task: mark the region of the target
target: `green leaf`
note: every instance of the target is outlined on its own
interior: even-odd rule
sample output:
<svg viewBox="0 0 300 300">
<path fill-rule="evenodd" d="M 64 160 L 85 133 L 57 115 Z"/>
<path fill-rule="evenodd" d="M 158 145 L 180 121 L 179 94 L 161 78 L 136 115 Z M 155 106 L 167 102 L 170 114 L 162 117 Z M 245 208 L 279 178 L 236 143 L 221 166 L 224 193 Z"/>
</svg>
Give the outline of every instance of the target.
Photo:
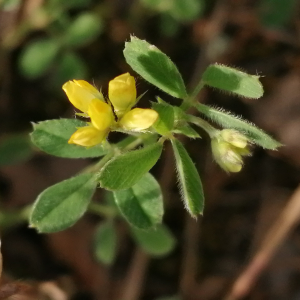
<svg viewBox="0 0 300 300">
<path fill-rule="evenodd" d="M 67 158 L 78 158 L 97 157 L 102 156 L 106 154 L 106 152 L 100 144 L 91 148 L 87 148 L 77 145 L 72 144 L 68 144 L 68 140 L 78 127 L 86 126 L 86 122 L 81 121 L 77 119 L 60 119 L 58 120 L 50 120 L 41 122 L 37 124 L 33 124 L 33 128 L 34 130 L 31 134 L 31 138 L 33 143 L 40 149 L 49 154 L 56 156 Z"/>
<path fill-rule="evenodd" d="M 94 247 L 95 255 L 98 261 L 101 262 L 106 265 L 110 265 L 114 262 L 117 248 L 116 249 L 117 243 L 117 235 L 113 222 L 112 223 L 111 219 L 100 224 L 95 234 L 95 238 Z"/>
<path fill-rule="evenodd" d="M 263 25 L 270 28 L 281 29 L 285 27 L 291 20 L 295 12 L 298 2 L 297 0 L 284 0 L 286 1 L 278 0 L 263 0 L 259 2 L 259 17 Z"/>
<path fill-rule="evenodd" d="M 204 205 L 204 196 L 203 192 L 202 185 L 199 175 L 195 166 L 188 153 L 180 141 L 175 139 L 171 140 L 176 162 L 176 166 L 178 174 L 180 188 L 185 207 L 193 217 L 203 213 Z"/>
<path fill-rule="evenodd" d="M 95 40 L 101 32 L 103 28 L 102 20 L 97 15 L 90 13 L 83 13 L 77 17 L 66 31 L 64 42 L 67 45 L 71 47 L 75 47 L 87 45 Z"/>
<path fill-rule="evenodd" d="M 162 193 L 159 185 L 156 180 L 151 174 L 147 173 L 138 181 L 135 185 L 128 189 L 114 192 L 115 201 L 121 213 L 128 222 L 133 226 L 142 229 L 147 229 L 152 227 L 157 224 L 161 223 L 163 214 L 163 204 Z"/>
<path fill-rule="evenodd" d="M 154 256 L 164 256 L 169 254 L 174 248 L 176 244 L 176 241 L 173 235 L 167 227 L 162 224 L 156 227 L 149 230 L 143 230 L 135 228 L 132 228 L 133 237 L 142 249 L 147 253 Z"/>
<path fill-rule="evenodd" d="M 235 129 L 240 131 L 244 134 L 254 143 L 264 148 L 274 150 L 283 145 L 271 137 L 262 130 L 258 128 L 253 124 L 247 121 L 242 120 L 240 117 L 235 116 L 230 112 L 226 112 L 225 110 L 212 108 L 203 104 L 198 104 L 194 105 L 198 110 L 200 112 L 208 118 L 225 128 L 230 128 Z"/>
<path fill-rule="evenodd" d="M 202 0 L 187 0 L 181 1 L 183 0 L 172 0 L 173 4 L 172 8 L 169 12 L 174 18 L 180 21 L 192 21 L 199 17 L 200 13 L 204 10 L 204 1 Z"/>
<path fill-rule="evenodd" d="M 0 165 L 3 165 L 16 164 L 27 160 L 32 154 L 31 144 L 29 139 L 28 136 L 16 135 L 9 137 L 2 141 L 1 140 L 0 147 Z"/>
<path fill-rule="evenodd" d="M 172 5 L 172 0 L 163 0 L 165 1 L 157 0 L 141 0 L 141 4 L 142 3 L 147 7 L 151 9 L 153 9 L 159 12 L 167 11 L 167 10 L 171 9 Z"/>
<path fill-rule="evenodd" d="M 137 37 L 131 36 L 131 41 L 125 43 L 124 55 L 127 63 L 131 66 L 133 70 L 143 77 L 147 81 L 174 97 L 183 99 L 187 97 L 186 88 L 180 73 L 172 61 L 162 52 L 156 47 L 143 40 L 138 39 Z"/>
<path fill-rule="evenodd" d="M 50 187 L 43 191 L 38 197 L 33 206 L 30 218 L 30 226 L 36 228 L 41 233 L 47 233 L 61 231 L 73 225 L 86 211 L 97 184 L 94 174 L 88 173 L 90 174 L 82 174 L 72 178 L 65 180 Z"/>
<path fill-rule="evenodd" d="M 159 118 L 158 119 L 152 126 L 160 135 L 165 135 L 169 134 L 172 129 L 174 125 L 174 111 L 173 106 L 170 105 L 166 103 L 165 104 L 161 103 L 152 103 L 152 108 L 159 114 Z"/>
<path fill-rule="evenodd" d="M 252 98 L 256 99 L 262 97 L 263 93 L 263 88 L 259 80 L 259 76 L 254 75 L 250 75 L 233 68 L 218 64 L 211 64 L 205 71 L 202 77 L 202 80 L 206 85 L 223 90 L 234 93 L 238 95 L 243 96 L 248 98 Z"/>
<path fill-rule="evenodd" d="M 4 0 L 0 1 L 0 9 L 3 11 L 12 11 L 18 9 L 21 4 L 21 0 Z"/>
<path fill-rule="evenodd" d="M 58 53 L 60 47 L 54 40 L 50 39 L 39 39 L 41 40 L 34 41 L 30 43 L 26 46 L 24 50 L 21 54 L 19 61 L 19 66 L 21 71 L 23 75 L 31 79 L 34 79 L 45 74 L 47 70 L 51 67 Z"/>
<path fill-rule="evenodd" d="M 119 190 L 126 189 L 132 187 L 136 183 L 155 165 L 161 154 L 162 150 L 162 144 L 157 143 L 138 150 L 130 151 L 115 157 L 108 162 L 102 169 L 99 175 L 100 186 L 109 190 Z"/>
<path fill-rule="evenodd" d="M 201 138 L 201 137 L 196 130 L 194 130 L 191 126 L 187 124 L 183 124 L 182 126 L 179 126 L 175 128 L 172 132 L 177 134 L 181 134 L 193 139 L 197 138 Z"/>
<path fill-rule="evenodd" d="M 181 28 L 181 24 L 169 14 L 171 13 L 167 11 L 163 13 L 160 16 L 159 32 L 161 32 L 164 37 L 170 38 L 175 37 L 179 32 Z"/>
<path fill-rule="evenodd" d="M 87 77 L 88 71 L 87 67 L 83 60 L 76 53 L 72 52 L 65 52 L 59 59 L 58 64 L 57 62 L 57 67 L 53 75 L 52 81 L 54 85 L 60 88 L 63 84 L 69 80 L 78 79 L 82 79 Z"/>
<path fill-rule="evenodd" d="M 50 7 L 60 7 L 64 9 L 76 8 L 80 8 L 87 7 L 91 4 L 92 0 L 70 0 L 66 1 L 56 0 L 48 0 L 49 2 Z"/>
<path fill-rule="evenodd" d="M 167 13 L 171 16 L 178 21 L 190 21 L 195 20 L 204 9 L 204 0 L 184 0 L 186 1 L 178 0 L 166 0 L 162 1 L 160 0 L 141 0 L 142 3 L 149 8 L 154 10 L 158 12 L 163 12 Z"/>
</svg>

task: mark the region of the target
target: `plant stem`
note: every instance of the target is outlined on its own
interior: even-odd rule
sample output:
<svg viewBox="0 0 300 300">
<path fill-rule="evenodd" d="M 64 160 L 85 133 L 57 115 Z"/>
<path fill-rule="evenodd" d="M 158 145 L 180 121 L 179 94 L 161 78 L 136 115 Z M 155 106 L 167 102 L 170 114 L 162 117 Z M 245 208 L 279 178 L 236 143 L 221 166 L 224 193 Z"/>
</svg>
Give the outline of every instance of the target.
<svg viewBox="0 0 300 300">
<path fill-rule="evenodd" d="M 219 130 L 215 128 L 207 122 L 204 120 L 198 117 L 193 116 L 191 115 L 187 115 L 187 121 L 196 125 L 197 126 L 201 127 L 204 131 L 205 130 L 210 137 L 210 138 L 214 138 L 219 131 Z"/>
<path fill-rule="evenodd" d="M 203 81 L 201 79 L 200 81 L 197 85 L 192 93 L 185 99 L 184 100 L 180 107 L 181 109 L 185 111 L 190 108 L 194 104 L 195 100 L 197 100 L 196 98 L 199 93 L 204 86 L 205 85 Z"/>
<path fill-rule="evenodd" d="M 113 207 L 106 205 L 98 204 L 100 203 L 91 202 L 88 208 L 89 211 L 98 215 L 105 216 L 103 217 L 109 218 L 113 218 L 117 215 L 117 211 Z"/>
</svg>

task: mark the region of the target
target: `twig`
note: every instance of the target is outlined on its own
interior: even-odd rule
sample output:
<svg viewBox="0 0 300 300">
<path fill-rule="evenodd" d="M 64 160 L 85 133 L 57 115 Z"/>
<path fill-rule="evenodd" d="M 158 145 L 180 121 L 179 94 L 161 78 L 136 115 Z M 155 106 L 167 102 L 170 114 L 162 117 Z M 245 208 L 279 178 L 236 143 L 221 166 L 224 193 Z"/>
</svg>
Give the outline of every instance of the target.
<svg viewBox="0 0 300 300">
<path fill-rule="evenodd" d="M 134 254 L 131 265 L 126 276 L 126 279 L 124 283 L 124 288 L 122 293 L 120 297 L 118 298 L 121 300 L 139 300 L 142 289 L 144 280 L 149 261 L 149 256 L 145 253 L 139 248 L 136 248 L 135 254 Z"/>
<path fill-rule="evenodd" d="M 300 218 L 300 185 L 290 199 L 288 203 L 277 220 L 275 222 L 268 232 L 262 244 L 260 249 L 246 268 L 236 280 L 231 290 L 225 299 L 226 300 L 236 300 L 241 299 L 248 294 L 252 287 L 266 267 L 280 246 L 298 223 Z"/>
</svg>

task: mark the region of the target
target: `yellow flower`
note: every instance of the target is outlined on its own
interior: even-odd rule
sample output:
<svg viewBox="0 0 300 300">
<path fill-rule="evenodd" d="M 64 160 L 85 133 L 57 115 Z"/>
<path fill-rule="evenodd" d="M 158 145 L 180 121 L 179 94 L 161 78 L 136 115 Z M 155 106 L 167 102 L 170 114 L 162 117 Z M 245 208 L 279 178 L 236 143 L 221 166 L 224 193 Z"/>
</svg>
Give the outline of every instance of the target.
<svg viewBox="0 0 300 300">
<path fill-rule="evenodd" d="M 219 166 L 227 172 L 238 172 L 242 169 L 243 163 L 241 155 L 236 152 L 229 143 L 225 142 L 221 142 L 216 139 L 212 139 L 211 143 L 212 147 L 212 152 L 215 159 Z"/>
<path fill-rule="evenodd" d="M 227 172 L 238 172 L 242 169 L 243 163 L 242 156 L 250 155 L 250 152 L 247 146 L 249 140 L 246 136 L 239 132 L 235 130 L 231 129 L 225 129 L 220 131 L 218 135 L 212 139 L 211 143 L 213 155 L 216 161 L 220 166 L 222 168 Z"/>
<path fill-rule="evenodd" d="M 109 82 L 109 98 L 113 106 L 116 113 L 119 118 L 123 116 L 136 102 L 136 94 L 137 94 L 136 90 L 135 81 L 134 77 L 129 74 L 130 73 L 125 73 L 115 78 Z"/>
<path fill-rule="evenodd" d="M 94 127 L 100 131 L 105 130 L 110 127 L 113 123 L 114 119 L 113 113 L 111 108 L 108 104 L 97 99 L 93 99 L 90 103 L 88 109 L 88 114 Z"/>
<path fill-rule="evenodd" d="M 224 141 L 225 141 L 231 144 L 236 147 L 241 148 L 245 148 L 247 145 L 248 140 L 247 137 L 238 131 L 233 129 L 225 129 L 221 131 L 221 135 Z"/>
<path fill-rule="evenodd" d="M 89 112 L 88 111 L 89 105 L 94 98 L 104 101 L 103 94 L 94 87 L 87 82 L 83 80 L 72 80 L 74 81 L 69 81 L 63 85 L 63 89 L 65 92 L 69 100 L 76 108 L 85 113 Z"/>
<path fill-rule="evenodd" d="M 137 108 L 130 110 L 136 102 L 136 92 L 135 79 L 128 72 L 115 78 L 109 82 L 109 98 L 113 108 L 108 104 L 104 100 L 102 93 L 84 80 L 77 80 L 69 81 L 63 85 L 63 89 L 67 95 L 71 103 L 77 108 L 83 112 L 82 116 L 90 117 L 91 121 L 88 126 L 79 128 L 70 138 L 68 143 L 75 144 L 87 147 L 91 147 L 103 142 L 107 136 L 110 130 L 118 130 L 118 128 L 128 131 L 142 131 L 152 126 L 158 117 L 158 113 L 151 109 L 143 109 Z M 116 122 L 113 109 L 117 116 L 118 120 Z"/>
<path fill-rule="evenodd" d="M 103 142 L 108 134 L 108 130 L 98 131 L 95 127 L 91 126 L 85 126 L 87 127 L 82 127 L 78 128 L 76 132 L 72 134 L 68 142 L 70 144 L 76 144 L 81 146 L 90 147 L 94 146 Z"/>
<path fill-rule="evenodd" d="M 158 113 L 152 109 L 148 109 L 134 108 L 125 114 L 121 120 L 119 121 L 119 125 L 122 129 L 130 131 L 142 131 L 148 128 L 154 124 L 158 117 Z"/>
</svg>

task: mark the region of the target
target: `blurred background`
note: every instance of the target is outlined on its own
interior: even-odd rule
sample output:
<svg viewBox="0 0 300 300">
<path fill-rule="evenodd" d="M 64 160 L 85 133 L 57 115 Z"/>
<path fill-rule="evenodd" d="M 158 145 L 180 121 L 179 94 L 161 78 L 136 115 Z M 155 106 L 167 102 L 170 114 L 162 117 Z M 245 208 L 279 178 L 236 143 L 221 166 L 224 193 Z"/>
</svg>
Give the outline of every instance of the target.
<svg viewBox="0 0 300 300">
<path fill-rule="evenodd" d="M 27 0 L 0 0 L 0 224 L 3 260 L 3 272 L 0 288 L 0 299 L 49 299 L 184 300 L 245 299 L 300 300 L 300 230 L 298 219 L 300 198 L 295 191 L 299 185 L 300 171 L 300 3 L 296 0 Z M 89 164 L 90 160 L 75 160 L 52 157 L 34 148 L 29 141 L 31 122 L 74 117 L 74 111 L 60 86 L 69 79 L 86 79 L 106 93 L 108 81 L 127 71 L 136 76 L 123 57 L 124 42 L 129 40 L 130 34 L 146 40 L 166 53 L 177 65 L 188 87 L 193 89 L 208 64 L 216 62 L 239 68 L 245 72 L 260 75 L 265 91 L 264 98 L 257 100 L 240 99 L 216 90 L 203 89 L 198 101 L 229 110 L 257 124 L 285 145 L 277 151 L 265 151 L 256 147 L 240 173 L 228 175 L 213 162 L 208 139 L 203 132 L 201 140 L 183 140 L 200 172 L 206 197 L 206 206 L 204 216 L 195 221 L 184 210 L 176 184 L 172 152 L 167 144 L 162 158 L 152 172 L 161 184 L 165 198 L 165 222 L 176 239 L 176 244 L 167 255 L 157 257 L 146 253 L 134 242 L 124 221 L 118 220 L 117 260 L 109 267 L 95 259 L 93 244 L 95 229 L 103 218 L 94 214 L 87 214 L 72 228 L 55 234 L 41 235 L 29 228 L 26 220 L 30 205 L 45 188 L 73 175 Z M 140 105 L 147 107 L 157 94 L 174 105 L 178 102 L 150 85 L 137 76 L 138 94 L 148 91 Z M 240 288 L 234 288 L 247 266 L 251 268 Z M 264 260 L 253 266 L 252 259 L 261 251 L 265 253 Z M 95 196 L 98 201 L 109 196 L 100 191 Z"/>
</svg>

